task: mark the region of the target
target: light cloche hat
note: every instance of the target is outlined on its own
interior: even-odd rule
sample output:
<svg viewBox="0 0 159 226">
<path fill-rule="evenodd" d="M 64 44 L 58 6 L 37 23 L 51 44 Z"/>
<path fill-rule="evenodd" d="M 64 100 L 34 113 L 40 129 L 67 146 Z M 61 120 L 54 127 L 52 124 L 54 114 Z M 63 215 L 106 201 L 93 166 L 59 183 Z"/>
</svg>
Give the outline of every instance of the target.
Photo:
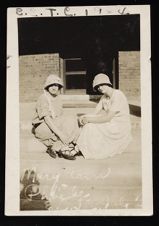
<svg viewBox="0 0 159 226">
<path fill-rule="evenodd" d="M 101 84 L 107 84 L 112 85 L 112 83 L 111 83 L 109 78 L 106 74 L 101 73 L 97 74 L 94 78 L 93 83 L 93 89 L 95 90 L 97 86 L 99 86 Z"/>
<path fill-rule="evenodd" d="M 61 89 L 63 87 L 63 83 L 61 79 L 61 78 L 54 74 L 50 74 L 47 78 L 45 84 L 44 85 L 44 89 L 47 89 L 47 87 L 54 84 L 58 84 L 60 87 Z"/>
</svg>

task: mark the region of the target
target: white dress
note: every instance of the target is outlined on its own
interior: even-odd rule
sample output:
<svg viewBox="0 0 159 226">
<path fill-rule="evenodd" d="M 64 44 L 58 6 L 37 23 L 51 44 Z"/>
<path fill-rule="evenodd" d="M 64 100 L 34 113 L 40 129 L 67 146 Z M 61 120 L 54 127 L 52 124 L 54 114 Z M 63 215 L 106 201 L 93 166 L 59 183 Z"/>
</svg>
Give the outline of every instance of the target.
<svg viewBox="0 0 159 226">
<path fill-rule="evenodd" d="M 118 90 L 114 90 L 112 97 L 108 99 L 104 94 L 101 98 L 96 108 L 95 114 L 98 114 L 101 110 L 108 111 L 106 110 L 112 111 L 117 113 L 115 115 L 110 122 L 100 123 L 87 123 L 82 129 L 79 137 L 77 141 L 77 144 L 83 155 L 87 159 L 103 159 L 114 155 L 123 152 L 128 145 L 131 140 L 131 127 L 129 111 L 129 106 L 126 98 L 122 91 Z"/>
</svg>

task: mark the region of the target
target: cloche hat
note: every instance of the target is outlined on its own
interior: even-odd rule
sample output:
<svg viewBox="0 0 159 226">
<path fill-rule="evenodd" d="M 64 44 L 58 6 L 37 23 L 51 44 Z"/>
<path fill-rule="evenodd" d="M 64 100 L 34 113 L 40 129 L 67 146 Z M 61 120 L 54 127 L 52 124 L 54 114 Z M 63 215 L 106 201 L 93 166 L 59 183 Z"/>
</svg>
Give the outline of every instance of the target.
<svg viewBox="0 0 159 226">
<path fill-rule="evenodd" d="M 96 75 L 93 81 L 93 89 L 96 90 L 96 87 L 100 85 L 101 84 L 107 84 L 112 85 L 112 83 L 111 83 L 109 78 L 106 74 L 100 73 Z"/>
<path fill-rule="evenodd" d="M 47 78 L 45 84 L 44 85 L 44 89 L 45 89 L 49 88 L 47 87 L 54 84 L 58 84 L 60 87 L 61 89 L 63 87 L 63 83 L 61 79 L 61 78 L 56 75 L 52 74 L 50 74 Z"/>
</svg>

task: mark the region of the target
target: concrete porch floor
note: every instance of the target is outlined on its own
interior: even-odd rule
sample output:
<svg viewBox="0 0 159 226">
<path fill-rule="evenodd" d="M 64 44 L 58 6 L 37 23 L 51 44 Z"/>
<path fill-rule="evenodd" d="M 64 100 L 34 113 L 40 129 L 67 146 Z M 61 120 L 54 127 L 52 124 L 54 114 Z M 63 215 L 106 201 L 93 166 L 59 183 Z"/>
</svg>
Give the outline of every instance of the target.
<svg viewBox="0 0 159 226">
<path fill-rule="evenodd" d="M 32 113 L 31 109 L 33 108 L 34 104 L 20 104 L 21 125 L 20 140 L 21 145 L 20 152 L 20 174 L 23 175 L 26 169 L 35 170 L 37 174 L 40 184 L 39 188 L 41 193 L 46 195 L 50 202 L 52 210 L 66 210 L 103 209 L 114 209 L 137 208 L 141 208 L 142 201 L 141 165 L 141 130 L 140 128 L 141 118 L 131 115 L 132 129 L 133 140 L 124 152 L 111 158 L 100 160 L 86 160 L 81 156 L 75 160 L 71 161 L 59 158 L 53 159 L 48 156 L 45 152 L 45 148 L 37 141 L 35 139 L 30 132 L 30 124 Z M 84 108 L 65 108 L 65 114 L 89 113 L 94 108 L 89 106 Z"/>
</svg>

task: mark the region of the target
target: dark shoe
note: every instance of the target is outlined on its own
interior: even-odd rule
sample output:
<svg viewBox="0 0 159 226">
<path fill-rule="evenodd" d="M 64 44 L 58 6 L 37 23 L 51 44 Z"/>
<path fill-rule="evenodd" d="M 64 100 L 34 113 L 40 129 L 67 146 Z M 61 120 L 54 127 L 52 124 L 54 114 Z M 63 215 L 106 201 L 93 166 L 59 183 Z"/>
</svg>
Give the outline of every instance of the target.
<svg viewBox="0 0 159 226">
<path fill-rule="evenodd" d="M 63 158 L 61 151 L 58 151 L 57 154 L 59 158 Z"/>
<path fill-rule="evenodd" d="M 82 152 L 80 151 L 78 145 L 75 144 L 74 148 L 75 156 L 83 156 Z"/>
<path fill-rule="evenodd" d="M 76 155 L 77 156 L 82 156 L 84 155 L 80 152 L 82 151 L 78 151 Z"/>
<path fill-rule="evenodd" d="M 56 158 L 56 153 L 50 148 L 48 148 L 46 152 L 47 153 L 51 156 L 49 157 Z"/>
</svg>

